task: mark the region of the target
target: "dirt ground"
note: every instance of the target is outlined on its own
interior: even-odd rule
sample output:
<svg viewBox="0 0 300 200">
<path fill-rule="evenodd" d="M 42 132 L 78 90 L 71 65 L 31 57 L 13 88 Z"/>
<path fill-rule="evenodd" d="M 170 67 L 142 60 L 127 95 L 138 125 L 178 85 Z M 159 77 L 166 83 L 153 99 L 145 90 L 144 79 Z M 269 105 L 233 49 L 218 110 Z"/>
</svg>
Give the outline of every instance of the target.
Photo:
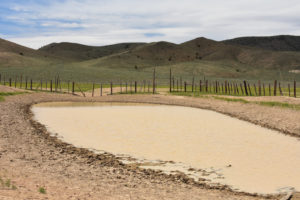
<svg viewBox="0 0 300 200">
<path fill-rule="evenodd" d="M 250 195 L 243 193 L 238 193 L 231 191 L 226 186 L 211 187 L 201 183 L 195 183 L 184 176 L 170 176 L 149 170 L 144 170 L 122 164 L 114 155 L 106 154 L 97 155 L 85 149 L 76 148 L 62 142 L 58 139 L 50 136 L 45 127 L 32 120 L 32 114 L 30 110 L 30 105 L 40 102 L 63 101 L 102 101 L 125 102 L 155 103 L 188 106 L 213 110 L 266 127 L 271 128 L 296 137 L 300 137 L 300 112 L 295 110 L 273 107 L 268 107 L 252 104 L 244 104 L 211 99 L 158 95 L 117 95 L 87 98 L 65 94 L 52 94 L 39 92 L 6 97 L 4 102 L 0 102 L 0 178 L 5 181 L 10 180 L 10 187 L 0 182 L 0 199 L 6 200 L 15 199 L 278 199 L 282 197 Z M 0 86 L 0 92 L 13 92 L 14 88 Z M 40 187 L 46 190 L 45 195 L 39 192 Z M 12 189 L 13 184 L 16 188 Z"/>
</svg>

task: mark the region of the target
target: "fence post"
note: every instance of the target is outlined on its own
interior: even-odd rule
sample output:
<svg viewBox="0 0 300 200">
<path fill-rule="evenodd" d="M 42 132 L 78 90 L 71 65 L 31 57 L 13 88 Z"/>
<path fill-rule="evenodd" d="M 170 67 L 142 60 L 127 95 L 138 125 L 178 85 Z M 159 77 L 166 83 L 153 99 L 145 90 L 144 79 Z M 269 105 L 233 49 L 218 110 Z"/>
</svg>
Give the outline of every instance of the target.
<svg viewBox="0 0 300 200">
<path fill-rule="evenodd" d="M 202 80 L 200 78 L 199 85 L 199 91 L 202 92 Z"/>
<path fill-rule="evenodd" d="M 31 78 L 30 83 L 30 90 L 32 90 L 32 87 L 33 83 Z"/>
<path fill-rule="evenodd" d="M 266 96 L 265 89 L 265 84 L 263 82 L 263 92 L 264 96 Z"/>
<path fill-rule="evenodd" d="M 54 91 L 53 90 L 53 83 L 51 79 L 50 81 L 50 92 Z M 26 87 L 27 85 L 27 80 L 26 82 Z"/>
<path fill-rule="evenodd" d="M 169 86 L 170 86 L 169 90 L 170 94 L 172 91 L 172 84 L 171 81 L 172 83 L 171 77 L 172 79 L 172 72 L 170 67 L 169 81 Z"/>
<path fill-rule="evenodd" d="M 122 81 L 120 81 L 120 94 L 122 94 Z"/>
<path fill-rule="evenodd" d="M 296 99 L 297 94 L 296 96 L 296 80 L 294 80 L 294 96 Z"/>
<path fill-rule="evenodd" d="M 113 83 L 111 81 L 110 86 L 110 94 L 113 95 Z"/>
<path fill-rule="evenodd" d="M 101 82 L 100 87 L 100 96 L 102 96 L 102 89 L 103 87 Z"/>
<path fill-rule="evenodd" d="M 276 96 L 277 92 L 277 80 L 275 80 L 274 83 L 274 96 Z"/>
<path fill-rule="evenodd" d="M 269 82 L 269 96 L 271 96 L 271 84 Z"/>
<path fill-rule="evenodd" d="M 187 92 L 187 85 L 185 80 L 184 83 L 184 92 Z"/>
<path fill-rule="evenodd" d="M 73 80 L 72 85 L 72 95 L 76 94 L 75 93 L 75 82 Z M 51 86 L 52 84 L 52 79 L 51 81 Z M 50 87 L 52 88 L 52 86 Z M 52 90 L 53 89 L 51 89 L 51 90 Z"/>
<path fill-rule="evenodd" d="M 243 81 L 246 95 L 248 96 L 247 84 L 245 80 Z"/>
<path fill-rule="evenodd" d="M 95 84 L 93 82 L 92 89 L 92 97 L 94 97 L 94 88 Z"/>
<path fill-rule="evenodd" d="M 192 83 L 192 92 L 194 92 L 194 78 L 193 76 Z"/>
<path fill-rule="evenodd" d="M 155 86 L 156 88 L 155 84 L 155 80 L 156 76 L 155 72 L 155 68 L 154 67 L 153 76 L 153 94 L 155 94 Z"/>
<path fill-rule="evenodd" d="M 10 77 L 9 79 L 9 87 L 13 86 L 12 85 L 12 81 Z"/>
<path fill-rule="evenodd" d="M 28 89 L 28 79 L 26 75 L 25 80 L 25 89 Z"/>
<path fill-rule="evenodd" d="M 180 75 L 180 91 L 182 91 L 182 77 Z"/>
<path fill-rule="evenodd" d="M 0 75 L 0 85 L 1 83 L 1 73 Z"/>
<path fill-rule="evenodd" d="M 47 78 L 46 81 L 46 92 L 48 90 L 47 83 Z"/>
<path fill-rule="evenodd" d="M 126 84 L 125 89 L 126 95 L 128 92 L 128 84 L 126 80 L 125 86 Z"/>
<path fill-rule="evenodd" d="M 259 79 L 258 83 L 259 91 L 259 96 L 261 96 L 261 83 Z"/>
<path fill-rule="evenodd" d="M 15 83 L 14 81 L 15 85 L 14 83 L 15 89 L 17 86 L 17 76 L 15 76 Z"/>
<path fill-rule="evenodd" d="M 134 88 L 135 86 L 135 90 L 134 90 L 136 94 L 137 92 L 137 82 L 136 80 L 134 84 L 135 84 Z"/>
<path fill-rule="evenodd" d="M 288 84 L 288 88 L 289 96 L 290 98 L 290 84 Z"/>
</svg>

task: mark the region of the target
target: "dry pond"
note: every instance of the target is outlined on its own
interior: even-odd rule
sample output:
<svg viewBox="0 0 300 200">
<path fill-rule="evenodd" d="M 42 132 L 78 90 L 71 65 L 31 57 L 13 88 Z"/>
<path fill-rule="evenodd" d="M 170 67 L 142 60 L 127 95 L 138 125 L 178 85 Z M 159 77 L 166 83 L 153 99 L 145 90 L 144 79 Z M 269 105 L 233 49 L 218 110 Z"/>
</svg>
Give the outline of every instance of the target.
<svg viewBox="0 0 300 200">
<path fill-rule="evenodd" d="M 300 171 L 298 167 L 300 163 L 300 142 L 295 138 L 215 112 L 196 108 L 162 105 L 122 103 L 82 103 L 59 102 L 55 103 L 44 103 L 36 105 L 32 108 L 35 115 L 36 120 L 45 125 L 51 133 L 55 134 L 63 140 L 76 146 L 92 149 L 98 152 L 104 151 L 119 155 L 127 163 L 136 163 L 142 167 L 162 170 L 166 173 L 172 173 L 183 172 L 196 179 L 204 177 L 209 184 L 226 184 L 235 190 L 253 193 L 269 194 L 283 192 L 295 189 L 300 191 Z M 134 160 L 128 158 L 136 158 Z"/>
</svg>

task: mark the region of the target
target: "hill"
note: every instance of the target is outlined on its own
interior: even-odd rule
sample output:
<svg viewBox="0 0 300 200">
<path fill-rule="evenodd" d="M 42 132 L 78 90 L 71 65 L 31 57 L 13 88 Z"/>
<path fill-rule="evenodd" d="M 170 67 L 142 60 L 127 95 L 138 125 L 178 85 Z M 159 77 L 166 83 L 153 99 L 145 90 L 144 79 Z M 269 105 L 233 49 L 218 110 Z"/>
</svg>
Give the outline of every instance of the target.
<svg viewBox="0 0 300 200">
<path fill-rule="evenodd" d="M 113 45 L 103 46 L 89 46 L 80 44 L 63 42 L 64 43 L 53 43 L 45 46 L 39 49 L 40 52 L 44 52 L 54 56 L 58 56 L 74 61 L 81 61 L 93 59 L 102 57 L 117 53 L 119 53 L 129 51 L 137 47 L 146 44 L 144 43 L 122 43 Z"/>
<path fill-rule="evenodd" d="M 278 78 L 287 80 L 292 79 L 300 79 L 297 74 L 289 72 L 293 70 L 300 70 L 300 52 L 294 51 L 276 51 L 255 47 L 216 41 L 201 37 L 180 44 L 176 44 L 164 41 L 149 43 L 125 43 L 99 47 L 88 46 L 79 44 L 69 43 L 56 43 L 50 44 L 38 50 L 31 49 L 5 40 L 0 40 L 0 73 L 12 76 L 19 74 L 27 75 L 33 78 L 39 79 L 46 79 L 56 76 L 58 73 L 62 79 L 67 80 L 85 81 L 138 80 L 149 80 L 152 76 L 153 68 L 156 67 L 158 80 L 168 83 L 169 69 L 172 68 L 174 73 L 184 79 L 189 79 L 193 76 L 199 77 L 203 76 L 212 78 L 241 79 L 273 79 Z"/>
<path fill-rule="evenodd" d="M 263 37 L 242 37 L 223 41 L 223 43 L 227 44 L 244 46 L 255 47 L 267 50 L 280 51 L 300 51 L 300 36 L 280 35 L 279 36 Z"/>
</svg>

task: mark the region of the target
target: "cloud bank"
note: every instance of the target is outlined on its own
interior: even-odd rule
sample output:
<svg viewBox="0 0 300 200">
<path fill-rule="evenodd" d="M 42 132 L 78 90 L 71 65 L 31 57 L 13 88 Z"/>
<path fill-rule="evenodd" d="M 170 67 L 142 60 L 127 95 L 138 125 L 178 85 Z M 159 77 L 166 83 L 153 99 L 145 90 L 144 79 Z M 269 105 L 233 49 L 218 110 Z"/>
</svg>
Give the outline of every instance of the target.
<svg viewBox="0 0 300 200">
<path fill-rule="evenodd" d="M 0 2 L 0 37 L 35 49 L 53 42 L 75 42 L 90 45 L 103 45 L 124 42 L 148 42 L 165 40 L 172 42 L 179 43 L 202 36 L 216 40 L 220 40 L 243 36 L 255 35 L 259 36 L 285 34 L 300 35 L 300 4 L 299 0 L 284 1 L 280 0 L 208 0 L 188 0 L 182 1 L 174 0 L 63 0 L 13 0 Z"/>
</svg>

